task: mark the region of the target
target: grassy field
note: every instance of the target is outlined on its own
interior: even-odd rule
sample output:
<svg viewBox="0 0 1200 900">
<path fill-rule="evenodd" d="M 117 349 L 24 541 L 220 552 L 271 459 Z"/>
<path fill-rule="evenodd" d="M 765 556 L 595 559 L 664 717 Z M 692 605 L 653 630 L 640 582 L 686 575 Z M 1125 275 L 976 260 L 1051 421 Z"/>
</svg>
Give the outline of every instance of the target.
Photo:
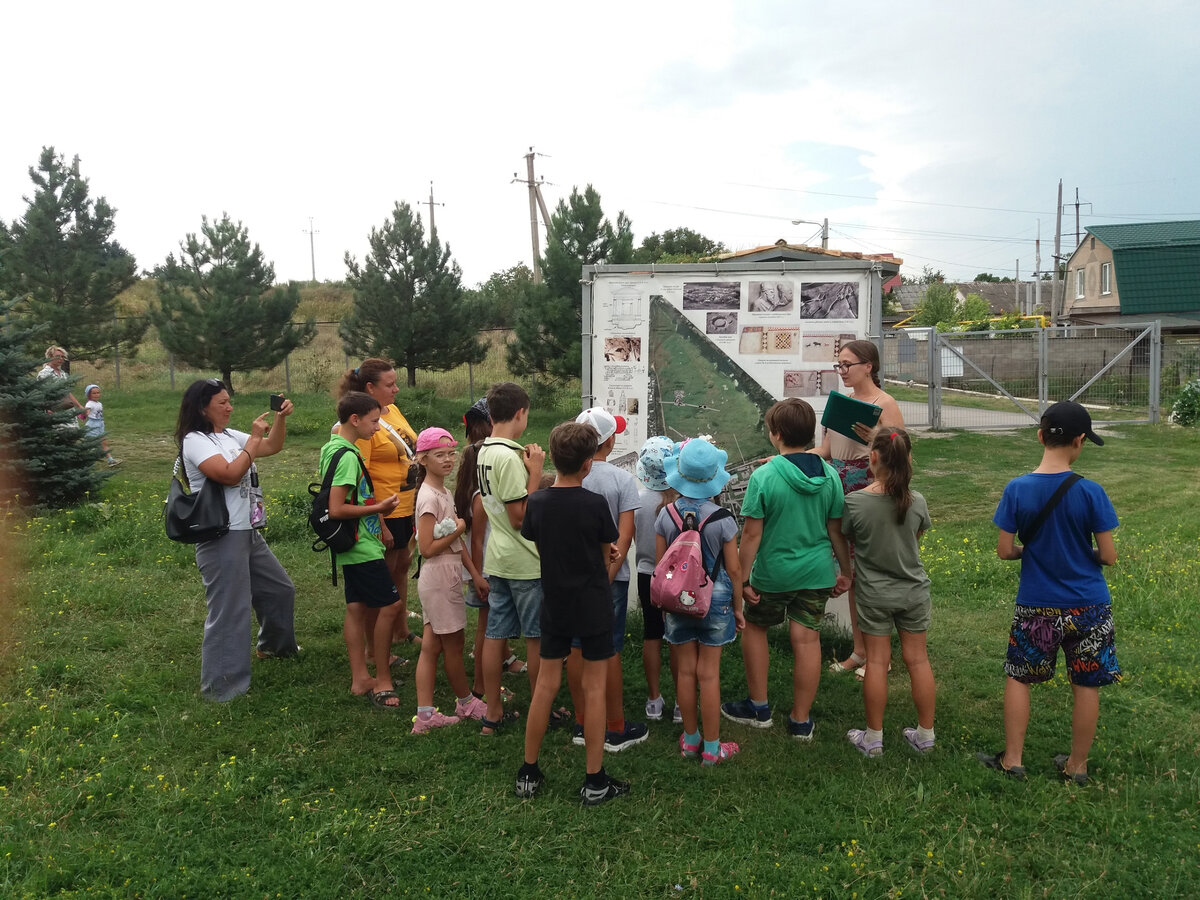
<svg viewBox="0 0 1200 900">
<path fill-rule="evenodd" d="M 935 519 L 922 551 L 934 584 L 935 619 L 928 643 L 939 685 L 938 748 L 924 759 L 909 754 L 899 731 L 914 719 L 904 667 L 895 656 L 882 759 L 864 760 L 841 737 L 863 720 L 859 689 L 852 678 L 824 675 L 814 711 L 818 728 L 812 745 L 793 744 L 780 724 L 790 702 L 790 656 L 783 633 L 772 637 L 771 697 L 778 725 L 762 733 L 724 723 L 723 739 L 740 741 L 744 752 L 730 764 L 707 771 L 678 758 L 676 726 L 655 724 L 648 742 L 607 760 L 610 771 L 633 782 L 632 796 L 597 809 L 579 807 L 584 756 L 561 734 L 549 734 L 541 763 L 549 778 L 542 796 L 524 803 L 511 795 L 522 752 L 522 728 L 486 740 L 466 725 L 415 738 L 408 734 L 410 713 L 384 713 L 349 695 L 340 588 L 329 585 L 328 557 L 310 552 L 304 516 L 317 453 L 332 416 L 328 395 L 298 396 L 285 451 L 261 465 L 273 546 L 297 584 L 298 660 L 255 662 L 251 693 L 219 707 L 197 696 L 204 597 L 190 549 L 166 541 L 161 525 L 177 397 L 166 390 L 106 391 L 106 416 L 116 454 L 126 460 L 95 504 L 41 518 L 7 517 L 6 586 L 0 617 L 0 897 L 429 897 L 1183 897 L 1200 895 L 1200 641 L 1194 619 L 1200 580 L 1200 522 L 1194 501 L 1195 434 L 1165 427 L 1118 426 L 1104 448 L 1087 447 L 1078 470 L 1106 485 L 1121 517 L 1117 566 L 1109 571 L 1125 683 L 1105 690 L 1089 788 L 1060 785 L 1050 762 L 1069 742 L 1069 689 L 1062 674 L 1036 690 L 1022 784 L 979 767 L 973 754 L 1001 747 L 1001 669 L 1018 568 L 995 558 L 991 515 L 1004 482 L 1039 459 L 1034 434 L 933 436 L 916 440 L 917 479 Z M 463 404 L 421 393 L 398 400 L 413 424 L 457 426 Z M 632 616 L 625 656 L 626 710 L 641 711 L 640 618 Z M 745 693 L 738 644 L 726 650 L 721 683 L 728 699 Z M 235 428 L 266 408 L 265 392 L 236 397 Z M 555 415 L 535 415 L 530 437 L 544 442 Z M 846 651 L 845 636 L 824 635 L 826 657 Z M 400 690 L 407 706 L 415 706 L 410 664 Z M 523 707 L 529 684 L 505 676 Z M 436 697 L 444 710 L 453 702 L 442 679 Z"/>
</svg>

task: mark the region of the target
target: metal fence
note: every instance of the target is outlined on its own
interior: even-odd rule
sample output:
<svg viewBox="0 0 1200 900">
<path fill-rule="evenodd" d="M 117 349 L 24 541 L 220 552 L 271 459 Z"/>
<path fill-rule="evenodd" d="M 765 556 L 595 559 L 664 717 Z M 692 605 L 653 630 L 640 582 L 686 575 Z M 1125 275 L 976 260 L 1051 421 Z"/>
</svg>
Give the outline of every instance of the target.
<svg viewBox="0 0 1200 900">
<path fill-rule="evenodd" d="M 486 357 L 480 364 L 467 364 L 445 371 L 417 370 L 415 388 L 432 391 L 437 397 L 475 399 L 484 394 L 493 382 L 506 380 L 518 380 L 541 398 L 540 406 L 578 407 L 580 392 L 578 382 L 563 384 L 538 384 L 532 379 L 514 376 L 507 364 L 507 346 L 512 333 L 507 330 L 488 330 L 479 333 L 489 349 Z M 317 336 L 306 346 L 295 351 L 282 363 L 273 369 L 234 374 L 235 390 L 240 391 L 284 391 L 288 393 L 332 393 L 341 376 L 359 361 L 345 355 L 336 322 L 317 322 Z M 93 364 L 79 360 L 72 362 L 71 373 L 85 383 L 93 381 L 115 389 L 155 387 L 182 391 L 194 379 L 214 375 L 210 370 L 196 370 L 179 363 L 159 344 L 152 329 L 135 356 Z M 400 370 L 397 376 L 402 387 L 407 384 L 407 371 Z"/>
<path fill-rule="evenodd" d="M 885 334 L 882 364 L 890 392 L 897 397 L 908 425 L 976 429 L 1013 427 L 1037 422 L 1047 404 L 1070 398 L 1089 407 L 1095 422 L 1156 422 L 1167 413 L 1181 386 L 1200 372 L 1200 338 L 1163 338 L 1157 322 L 1142 326 L 1070 326 L 1002 331 L 938 333 L 932 329 L 895 329 Z"/>
</svg>

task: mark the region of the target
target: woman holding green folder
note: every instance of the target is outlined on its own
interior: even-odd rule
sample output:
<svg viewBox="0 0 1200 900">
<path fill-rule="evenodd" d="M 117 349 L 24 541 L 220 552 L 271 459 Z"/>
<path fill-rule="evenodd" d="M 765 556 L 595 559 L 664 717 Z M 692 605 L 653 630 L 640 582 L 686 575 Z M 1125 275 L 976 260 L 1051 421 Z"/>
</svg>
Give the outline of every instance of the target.
<svg viewBox="0 0 1200 900">
<path fill-rule="evenodd" d="M 903 417 L 896 400 L 882 390 L 880 374 L 880 355 L 874 343 L 864 340 L 854 340 L 841 347 L 835 367 L 843 383 L 854 399 L 881 407 L 878 427 L 904 427 Z M 869 464 L 869 437 L 872 429 L 861 424 L 854 426 L 861 440 L 852 439 L 826 428 L 821 444 L 811 451 L 830 461 L 838 473 L 846 494 L 865 488 L 872 480 Z M 830 663 L 830 670 L 838 673 L 854 671 L 862 678 L 865 667 L 865 643 L 858 627 L 853 585 L 849 593 L 849 612 L 853 635 L 853 651 L 847 659 Z"/>
</svg>

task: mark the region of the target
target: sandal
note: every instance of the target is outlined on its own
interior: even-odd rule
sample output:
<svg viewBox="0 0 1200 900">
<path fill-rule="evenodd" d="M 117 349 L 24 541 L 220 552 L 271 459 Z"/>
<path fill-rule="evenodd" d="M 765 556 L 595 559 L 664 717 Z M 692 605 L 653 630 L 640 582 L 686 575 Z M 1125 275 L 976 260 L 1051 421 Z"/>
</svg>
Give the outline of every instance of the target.
<svg viewBox="0 0 1200 900">
<path fill-rule="evenodd" d="M 555 710 L 550 711 L 548 723 L 548 730 L 553 731 L 558 729 L 567 725 L 575 725 L 575 720 L 573 714 L 563 706 Z"/>
<path fill-rule="evenodd" d="M 866 668 L 865 664 L 855 670 L 855 676 L 857 680 L 862 681 L 865 679 Z M 889 674 L 892 672 L 892 665 L 890 661 L 887 670 Z"/>
<path fill-rule="evenodd" d="M 828 667 L 829 671 L 839 674 L 843 674 L 855 671 L 859 668 L 865 666 L 866 658 L 853 651 L 849 658 L 850 666 L 843 665 L 841 661 L 834 659 Z"/>
<path fill-rule="evenodd" d="M 525 661 L 518 659 L 515 653 L 509 656 L 502 664 L 502 669 L 504 673 L 518 675 L 526 673 L 528 669 L 528 665 Z"/>
<path fill-rule="evenodd" d="M 519 712 L 515 710 L 509 711 L 505 711 L 499 721 L 493 721 L 483 716 L 478 720 L 481 727 L 480 735 L 486 737 L 497 736 L 502 730 L 504 725 L 519 718 Z M 490 729 L 488 732 L 482 729 Z"/>
<path fill-rule="evenodd" d="M 976 759 L 987 768 L 997 771 L 1015 780 L 1022 781 L 1026 779 L 1026 768 L 1020 765 L 1006 766 L 1004 762 L 1004 750 L 993 754 L 983 753 L 976 753 Z"/>
<path fill-rule="evenodd" d="M 399 711 L 400 707 L 399 696 L 395 690 L 386 690 L 380 691 L 368 690 L 366 694 L 367 699 L 377 708 L 390 711 Z M 396 704 L 389 704 L 387 701 L 391 699 L 396 699 Z"/>
</svg>

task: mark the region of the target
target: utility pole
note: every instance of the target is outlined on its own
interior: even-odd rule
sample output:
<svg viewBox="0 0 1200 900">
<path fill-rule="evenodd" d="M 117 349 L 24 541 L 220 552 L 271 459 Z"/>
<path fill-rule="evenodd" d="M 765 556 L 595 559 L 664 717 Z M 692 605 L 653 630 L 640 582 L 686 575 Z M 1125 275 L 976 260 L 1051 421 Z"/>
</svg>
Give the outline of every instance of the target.
<svg viewBox="0 0 1200 900">
<path fill-rule="evenodd" d="M 535 155 L 533 147 L 529 147 L 529 153 L 525 155 L 527 166 L 527 178 L 523 181 L 528 186 L 532 253 L 532 268 L 533 283 L 538 284 L 542 283 L 542 276 L 540 264 L 540 249 L 538 225 L 538 214 L 539 208 L 548 232 L 549 216 L 541 191 L 541 185 L 545 182 L 535 179 L 534 160 Z M 521 182 L 518 174 L 514 173 L 512 182 Z"/>
<path fill-rule="evenodd" d="M 1061 296 L 1061 266 L 1063 261 L 1061 253 L 1061 227 L 1062 205 L 1062 179 L 1059 179 L 1056 212 L 1056 225 L 1054 249 L 1054 276 L 1052 282 L 1051 315 L 1051 323 L 1056 325 L 1059 313 L 1059 303 Z"/>
<path fill-rule="evenodd" d="M 316 283 L 315 264 L 315 250 L 314 237 L 315 233 L 320 233 L 313 229 L 313 218 L 309 216 L 310 226 L 306 232 L 310 238 L 310 258 L 312 270 L 312 281 Z"/>
<path fill-rule="evenodd" d="M 1041 309 L 1042 298 L 1041 297 L 1041 279 L 1040 230 L 1040 219 L 1038 219 L 1037 238 L 1035 242 L 1035 275 L 1034 298 L 1034 308 Z M 1032 309 L 1028 312 L 1032 313 Z"/>
<path fill-rule="evenodd" d="M 444 206 L 444 203 L 434 203 L 433 183 L 431 180 L 430 185 L 430 192 L 428 201 L 423 202 L 422 205 L 428 205 L 429 209 L 429 234 L 430 242 L 433 241 L 436 235 L 436 230 L 434 214 L 434 206 Z"/>
</svg>

